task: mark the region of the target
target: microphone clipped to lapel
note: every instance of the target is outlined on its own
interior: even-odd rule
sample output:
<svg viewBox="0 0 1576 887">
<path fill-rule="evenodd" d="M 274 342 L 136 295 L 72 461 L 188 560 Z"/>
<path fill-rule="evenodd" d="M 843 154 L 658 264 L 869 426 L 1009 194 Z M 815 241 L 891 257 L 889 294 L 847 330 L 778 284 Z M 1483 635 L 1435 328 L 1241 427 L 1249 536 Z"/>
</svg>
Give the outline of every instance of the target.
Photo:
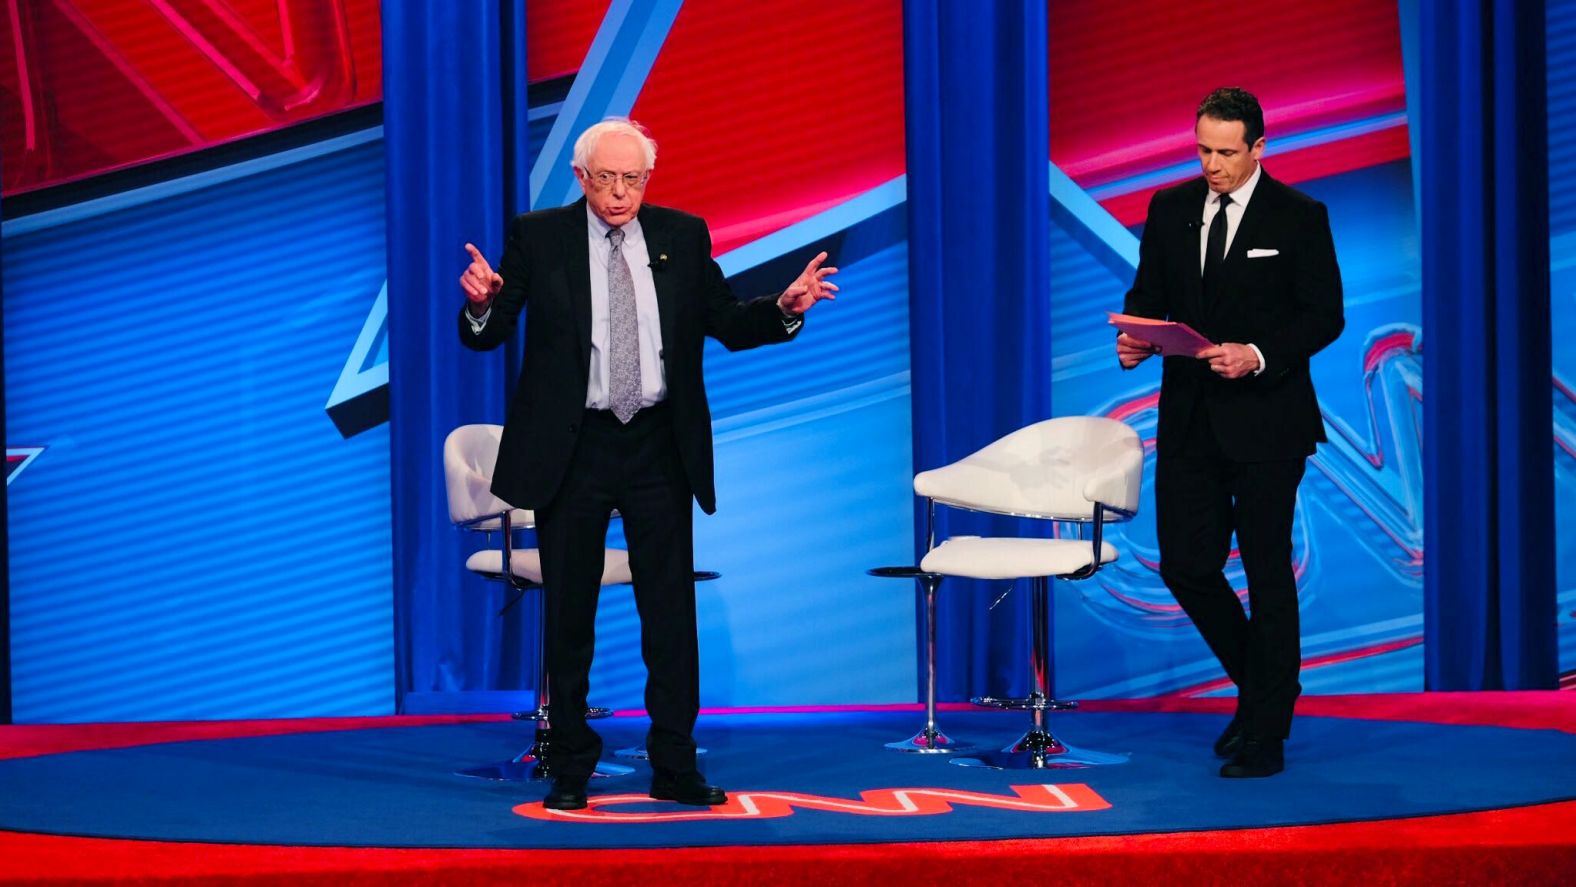
<svg viewBox="0 0 1576 887">
<path fill-rule="evenodd" d="M 665 269 L 668 261 L 668 255 L 665 253 L 661 253 L 648 263 L 648 267 L 655 271 L 660 271 Z"/>
</svg>

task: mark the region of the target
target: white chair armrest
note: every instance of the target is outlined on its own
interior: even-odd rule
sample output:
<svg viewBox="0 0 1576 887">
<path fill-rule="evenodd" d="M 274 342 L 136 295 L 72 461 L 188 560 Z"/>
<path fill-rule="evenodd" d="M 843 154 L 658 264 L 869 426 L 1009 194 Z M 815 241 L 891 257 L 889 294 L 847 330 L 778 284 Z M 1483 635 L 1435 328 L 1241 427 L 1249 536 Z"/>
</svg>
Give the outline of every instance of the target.
<svg viewBox="0 0 1576 887">
<path fill-rule="evenodd" d="M 1135 437 L 1116 444 L 1109 460 L 1102 464 L 1086 482 L 1083 491 L 1084 497 L 1090 501 L 1121 510 L 1129 516 L 1138 510 L 1142 468 L 1144 455 L 1142 445 Z"/>
</svg>

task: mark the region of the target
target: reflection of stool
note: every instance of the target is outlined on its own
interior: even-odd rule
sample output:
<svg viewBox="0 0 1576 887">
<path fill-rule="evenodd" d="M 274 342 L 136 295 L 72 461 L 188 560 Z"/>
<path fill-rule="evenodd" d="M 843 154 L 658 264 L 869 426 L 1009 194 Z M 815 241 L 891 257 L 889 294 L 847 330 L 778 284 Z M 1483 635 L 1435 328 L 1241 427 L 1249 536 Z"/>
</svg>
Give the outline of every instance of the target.
<svg viewBox="0 0 1576 887">
<path fill-rule="evenodd" d="M 1078 525 L 1080 538 L 1057 538 L 956 536 L 936 545 L 934 535 L 919 567 L 927 573 L 987 580 L 1032 578 L 1031 617 L 1031 695 L 1024 699 L 978 698 L 976 704 L 1031 711 L 1029 731 L 1004 750 L 953 760 L 965 766 L 1039 769 L 1125 762 L 1125 756 L 1076 750 L 1060 742 L 1046 729 L 1045 712 L 1075 706 L 1049 697 L 1049 578 L 1076 580 L 1089 578 L 1119 555 L 1102 537 L 1107 522 L 1128 519 L 1136 512 L 1144 451 L 1135 431 L 1120 421 L 1098 417 L 1070 417 L 1041 421 L 1014 432 L 957 462 L 918 474 L 914 480 L 915 493 L 927 497 L 932 529 L 935 503 L 974 511 Z M 1085 526 L 1091 528 L 1089 540 L 1081 538 Z"/>
<path fill-rule="evenodd" d="M 925 658 L 926 692 L 925 696 L 926 720 L 921 730 L 909 739 L 886 743 L 887 748 L 904 752 L 926 754 L 948 754 L 973 750 L 974 746 L 957 743 L 940 731 L 936 724 L 936 595 L 942 578 L 940 574 L 922 571 L 917 567 L 905 566 L 875 568 L 867 571 L 871 576 L 915 579 L 923 594 L 926 632 Z"/>
<path fill-rule="evenodd" d="M 617 758 L 629 760 L 649 760 L 649 754 L 645 744 L 641 744 L 617 750 L 614 754 Z M 693 575 L 695 582 L 708 581 L 720 578 L 721 573 L 714 571 L 708 571 L 696 570 Z M 697 746 L 696 751 L 697 756 L 705 755 L 708 750 Z"/>
</svg>

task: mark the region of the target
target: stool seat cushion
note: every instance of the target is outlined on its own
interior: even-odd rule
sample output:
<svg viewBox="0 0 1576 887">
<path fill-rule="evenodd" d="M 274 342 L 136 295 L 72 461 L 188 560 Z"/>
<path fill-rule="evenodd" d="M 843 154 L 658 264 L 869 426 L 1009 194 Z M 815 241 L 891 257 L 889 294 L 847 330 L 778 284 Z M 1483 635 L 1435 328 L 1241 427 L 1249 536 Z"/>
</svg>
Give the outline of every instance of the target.
<svg viewBox="0 0 1576 887">
<path fill-rule="evenodd" d="M 533 548 L 511 550 L 510 567 L 516 577 L 538 583 L 542 582 L 540 550 Z M 627 550 L 608 548 L 607 551 L 601 585 L 627 584 L 633 582 Z M 502 551 L 498 549 L 485 549 L 474 553 L 466 560 L 466 568 L 474 572 L 498 576 L 502 574 Z"/>
<path fill-rule="evenodd" d="M 1068 575 L 1090 566 L 1093 548 L 1088 540 L 998 537 L 957 536 L 948 539 L 925 555 L 921 563 L 922 570 L 945 575 L 981 579 L 1011 579 Z M 1101 542 L 1101 564 L 1112 562 L 1119 557 L 1117 549 L 1108 542 Z"/>
</svg>

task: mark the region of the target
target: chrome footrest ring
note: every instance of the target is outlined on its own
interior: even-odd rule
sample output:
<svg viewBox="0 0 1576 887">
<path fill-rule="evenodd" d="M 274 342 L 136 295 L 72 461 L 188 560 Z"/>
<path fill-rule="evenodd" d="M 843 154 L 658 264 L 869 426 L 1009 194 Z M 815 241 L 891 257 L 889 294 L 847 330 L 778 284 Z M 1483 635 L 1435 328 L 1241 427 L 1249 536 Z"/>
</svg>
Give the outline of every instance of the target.
<svg viewBox="0 0 1576 887">
<path fill-rule="evenodd" d="M 548 713 L 545 709 L 539 709 L 515 712 L 510 715 L 513 720 L 524 721 L 533 721 L 544 722 L 549 720 Z M 606 708 L 593 706 L 588 708 L 585 716 L 587 720 L 604 719 L 613 715 L 613 710 Z"/>
<path fill-rule="evenodd" d="M 1033 697 L 1019 698 L 1004 698 L 985 696 L 971 698 L 971 703 L 977 706 L 1007 710 L 1048 711 L 1058 711 L 1078 709 L 1078 702 L 1050 699 L 1037 699 Z"/>
</svg>

